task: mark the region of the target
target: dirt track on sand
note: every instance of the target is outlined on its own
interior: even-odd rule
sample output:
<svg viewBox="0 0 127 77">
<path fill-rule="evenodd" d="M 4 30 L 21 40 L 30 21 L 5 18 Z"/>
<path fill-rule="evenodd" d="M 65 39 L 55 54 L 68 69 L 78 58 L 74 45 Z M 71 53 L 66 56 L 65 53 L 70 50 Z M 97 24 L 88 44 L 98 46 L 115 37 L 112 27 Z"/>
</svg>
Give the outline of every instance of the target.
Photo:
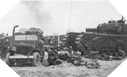
<svg viewBox="0 0 127 77">
<path fill-rule="evenodd" d="M 114 61 L 99 61 L 100 65 L 100 68 L 98 69 L 89 69 L 84 66 L 75 66 L 71 64 L 67 63 L 64 63 L 60 65 L 46 67 L 42 66 L 34 67 L 13 67 L 11 68 L 21 76 L 19 77 L 107 77 L 119 64 L 123 62 L 123 60 L 119 61 L 120 60 L 116 61 L 118 60 Z"/>
</svg>

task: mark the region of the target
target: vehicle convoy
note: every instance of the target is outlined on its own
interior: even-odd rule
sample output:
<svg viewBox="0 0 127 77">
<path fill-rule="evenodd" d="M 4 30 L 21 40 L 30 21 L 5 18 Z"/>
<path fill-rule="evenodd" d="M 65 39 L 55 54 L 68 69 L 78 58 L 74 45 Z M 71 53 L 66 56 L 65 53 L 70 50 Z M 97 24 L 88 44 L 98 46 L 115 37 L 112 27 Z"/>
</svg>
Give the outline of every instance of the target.
<svg viewBox="0 0 127 77">
<path fill-rule="evenodd" d="M 123 19 L 123 17 L 121 20 L 115 21 L 110 21 L 107 23 L 103 23 L 98 25 L 97 28 L 86 28 L 86 32 L 79 33 L 73 32 L 68 33 L 64 38 L 63 41 L 64 45 L 66 45 L 69 49 L 69 46 L 70 48 L 71 46 L 74 51 L 80 51 L 82 54 L 82 56 L 89 57 L 94 56 L 92 55 L 93 53 L 95 57 L 95 54 L 97 54 L 96 57 L 97 58 L 105 59 L 106 57 L 106 56 L 111 58 L 111 57 L 115 59 L 121 59 L 125 57 L 127 52 L 127 25 Z M 121 55 L 121 52 L 119 50 L 119 48 L 123 51 Z"/>
<path fill-rule="evenodd" d="M 15 26 L 13 29 L 13 39 L 12 44 L 9 50 L 8 51 L 7 56 L 6 54 L 6 58 L 5 60 L 7 64 L 12 66 L 16 64 L 18 64 L 22 65 L 28 63 L 34 65 L 32 66 L 36 66 L 40 65 L 43 58 L 44 48 L 43 49 L 44 45 L 44 42 L 43 31 L 37 28 L 31 28 L 27 31 L 26 31 L 23 33 L 19 32 L 15 32 L 15 28 L 19 26 Z"/>
</svg>

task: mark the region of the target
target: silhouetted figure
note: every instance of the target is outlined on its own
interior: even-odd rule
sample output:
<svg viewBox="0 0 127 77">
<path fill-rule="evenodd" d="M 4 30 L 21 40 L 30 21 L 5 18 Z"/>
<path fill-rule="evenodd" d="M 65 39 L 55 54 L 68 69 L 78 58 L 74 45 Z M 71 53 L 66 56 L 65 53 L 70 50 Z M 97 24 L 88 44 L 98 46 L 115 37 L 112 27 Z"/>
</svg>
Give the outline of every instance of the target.
<svg viewBox="0 0 127 77">
<path fill-rule="evenodd" d="M 58 55 L 53 51 L 49 48 L 45 50 L 47 51 L 44 52 L 44 60 L 46 61 L 43 61 L 43 63 L 46 67 L 46 63 L 48 65 L 54 65 L 54 62 L 58 59 Z"/>
<path fill-rule="evenodd" d="M 49 55 L 47 51 L 45 51 L 44 54 L 44 56 L 42 64 L 45 66 L 49 66 L 49 64 L 48 59 Z"/>
<path fill-rule="evenodd" d="M 124 24 L 126 20 L 124 20 L 126 19 L 122 16 L 121 20 L 118 20 L 117 23 L 123 23 Z"/>
<path fill-rule="evenodd" d="M 7 55 L 8 51 L 10 44 L 9 40 L 7 38 L 3 38 L 2 40 L 1 38 L 1 58 L 4 59 L 6 58 L 6 53 Z"/>
</svg>

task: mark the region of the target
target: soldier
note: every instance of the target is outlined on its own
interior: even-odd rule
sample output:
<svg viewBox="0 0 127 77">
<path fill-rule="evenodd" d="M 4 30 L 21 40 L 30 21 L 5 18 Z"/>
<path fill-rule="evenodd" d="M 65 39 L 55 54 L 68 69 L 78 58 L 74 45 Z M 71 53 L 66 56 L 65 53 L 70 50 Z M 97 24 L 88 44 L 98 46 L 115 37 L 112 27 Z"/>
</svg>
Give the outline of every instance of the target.
<svg viewBox="0 0 127 77">
<path fill-rule="evenodd" d="M 54 62 L 58 59 L 59 59 L 57 54 L 49 48 L 48 47 L 47 53 L 48 51 L 48 59 L 49 65 L 54 65 Z"/>
<path fill-rule="evenodd" d="M 124 24 L 126 20 L 124 20 L 126 19 L 122 16 L 121 20 L 116 21 L 119 23 L 123 23 Z"/>
<path fill-rule="evenodd" d="M 7 53 L 9 48 L 10 44 L 9 40 L 7 38 L 3 38 L 2 40 L 1 38 L 1 58 L 4 59 L 5 59 Z"/>
<path fill-rule="evenodd" d="M 45 66 L 49 66 L 48 58 L 49 56 L 48 52 L 45 51 L 44 53 L 43 64 Z"/>
<path fill-rule="evenodd" d="M 70 56 L 71 53 L 70 53 L 68 48 L 67 47 L 63 47 L 62 49 L 63 50 L 59 52 L 59 58 L 62 60 L 66 61 L 70 58 L 71 54 Z"/>
<path fill-rule="evenodd" d="M 59 57 L 60 59 L 65 61 L 69 58 L 68 53 L 69 52 L 64 51 L 60 51 L 59 53 Z"/>
</svg>

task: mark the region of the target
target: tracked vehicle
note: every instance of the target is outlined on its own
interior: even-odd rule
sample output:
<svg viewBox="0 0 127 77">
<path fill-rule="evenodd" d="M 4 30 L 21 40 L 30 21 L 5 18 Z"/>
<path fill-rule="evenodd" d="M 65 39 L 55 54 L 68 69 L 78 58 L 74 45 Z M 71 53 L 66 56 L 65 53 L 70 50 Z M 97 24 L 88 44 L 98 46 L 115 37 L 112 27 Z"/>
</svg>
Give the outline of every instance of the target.
<svg viewBox="0 0 127 77">
<path fill-rule="evenodd" d="M 97 28 L 86 28 L 86 32 L 79 33 L 71 32 L 66 35 L 63 40 L 65 45 L 68 47 L 73 47 L 71 48 L 75 51 L 79 51 L 83 54 L 81 55 L 88 54 L 96 53 L 100 56 L 105 55 L 112 56 L 116 58 L 117 57 L 123 58 L 127 55 L 126 54 L 122 55 L 118 55 L 119 53 L 118 48 L 120 48 L 127 53 L 127 25 L 123 19 L 116 21 L 110 21 L 107 23 L 103 23 L 98 25 Z"/>
</svg>

